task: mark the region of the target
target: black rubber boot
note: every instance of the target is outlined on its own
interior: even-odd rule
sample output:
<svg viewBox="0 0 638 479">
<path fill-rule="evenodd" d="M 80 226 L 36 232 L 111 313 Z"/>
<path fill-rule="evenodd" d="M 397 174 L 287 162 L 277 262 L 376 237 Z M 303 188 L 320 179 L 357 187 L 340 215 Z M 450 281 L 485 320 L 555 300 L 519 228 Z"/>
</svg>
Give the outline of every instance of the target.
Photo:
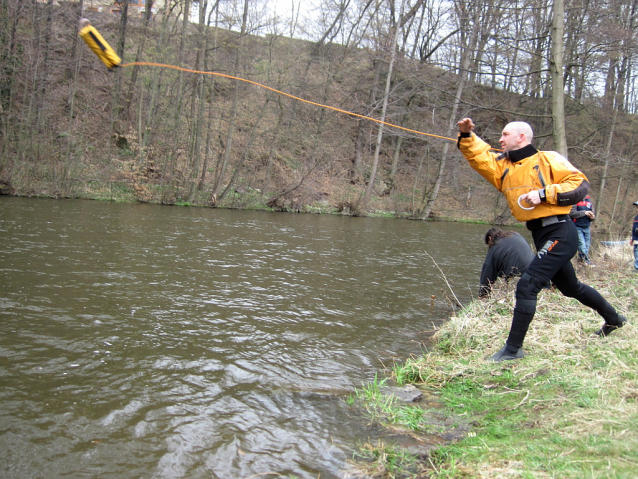
<svg viewBox="0 0 638 479">
<path fill-rule="evenodd" d="M 499 361 L 512 360 L 519 359 L 524 357 L 524 353 L 522 347 L 518 348 L 510 345 L 507 342 L 504 347 L 495 354 L 487 359 L 488 361 L 501 362 Z"/>
<path fill-rule="evenodd" d="M 600 329 L 595 332 L 596 335 L 603 337 L 608 336 L 612 332 L 617 329 L 623 327 L 627 322 L 627 318 L 621 315 L 618 315 L 618 320 L 619 324 L 615 325 L 610 325 L 606 323 Z"/>
</svg>

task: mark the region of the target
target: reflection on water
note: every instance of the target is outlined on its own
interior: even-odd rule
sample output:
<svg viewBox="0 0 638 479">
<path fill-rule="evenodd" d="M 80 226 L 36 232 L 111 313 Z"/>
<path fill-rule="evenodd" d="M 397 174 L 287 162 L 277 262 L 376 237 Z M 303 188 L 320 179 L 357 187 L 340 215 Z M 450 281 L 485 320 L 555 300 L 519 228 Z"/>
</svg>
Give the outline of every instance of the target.
<svg viewBox="0 0 638 479">
<path fill-rule="evenodd" d="M 0 197 L 0 377 L 1 477 L 242 478 L 269 473 L 298 478 L 341 477 L 352 450 L 366 439 L 366 424 L 345 404 L 344 397 L 394 361 L 422 351 L 427 331 L 451 313 L 444 295 L 447 288 L 428 254 L 434 258 L 462 302 L 475 293 L 484 252 L 483 226 L 327 216 L 281 214 L 79 201 L 61 201 Z"/>
</svg>

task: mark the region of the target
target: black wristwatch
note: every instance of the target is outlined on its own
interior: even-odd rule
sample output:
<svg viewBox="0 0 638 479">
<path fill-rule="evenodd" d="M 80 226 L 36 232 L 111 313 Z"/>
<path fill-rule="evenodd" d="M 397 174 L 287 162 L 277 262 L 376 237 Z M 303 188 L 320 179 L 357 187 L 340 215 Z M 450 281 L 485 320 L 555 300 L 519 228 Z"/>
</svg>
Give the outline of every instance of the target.
<svg viewBox="0 0 638 479">
<path fill-rule="evenodd" d="M 546 195 L 545 188 L 537 190 L 539 194 L 539 195 L 541 201 L 546 201 Z"/>
</svg>

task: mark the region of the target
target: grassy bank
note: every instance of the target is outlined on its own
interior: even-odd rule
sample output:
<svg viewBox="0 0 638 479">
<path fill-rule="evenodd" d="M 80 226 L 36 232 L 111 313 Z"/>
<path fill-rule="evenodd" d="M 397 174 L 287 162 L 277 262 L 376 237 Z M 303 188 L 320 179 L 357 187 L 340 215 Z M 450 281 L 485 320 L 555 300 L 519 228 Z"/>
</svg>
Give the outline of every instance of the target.
<svg viewBox="0 0 638 479">
<path fill-rule="evenodd" d="M 554 290 L 545 290 L 539 295 L 538 310 L 524 344 L 526 358 L 494 364 L 484 360 L 502 346 L 509 330 L 514 299 L 513 285 L 501 284 L 491 299 L 471 302 L 458 316 L 451 318 L 434 334 L 433 344 L 425 354 L 395 366 L 392 379 L 401 384 L 410 383 L 439 398 L 444 407 L 430 413 L 445 415 L 450 426 L 465 425 L 465 432 L 460 439 L 415 455 L 389 444 L 364 447 L 354 462 L 365 477 L 492 478 L 638 478 L 638 275 L 633 271 L 630 247 L 601 251 L 595 257 L 596 267 L 579 270 L 579 278 L 599 290 L 629 321 L 629 325 L 602 339 L 593 334 L 603 323 L 597 314 Z M 408 406 L 386 400 L 376 382 L 358 391 L 354 400 L 363 403 L 374 420 L 394 428 L 411 431 L 417 437 L 427 431 L 428 409 L 417 404 Z"/>
</svg>

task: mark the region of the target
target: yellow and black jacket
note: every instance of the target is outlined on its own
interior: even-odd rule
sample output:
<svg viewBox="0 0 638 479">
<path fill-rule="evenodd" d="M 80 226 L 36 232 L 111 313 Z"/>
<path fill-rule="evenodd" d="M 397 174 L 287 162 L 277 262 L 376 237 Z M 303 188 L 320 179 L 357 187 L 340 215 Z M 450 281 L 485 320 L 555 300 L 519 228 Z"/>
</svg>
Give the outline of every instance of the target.
<svg viewBox="0 0 638 479">
<path fill-rule="evenodd" d="M 527 221 L 554 215 L 568 215 L 572 205 L 584 198 L 589 188 L 589 182 L 585 175 L 571 164 L 566 158 L 554 151 L 539 151 L 531 145 L 500 155 L 491 151 L 491 146 L 472 133 L 459 133 L 458 147 L 473 169 L 504 194 L 513 215 L 518 221 Z M 532 209 L 523 209 L 518 201 L 520 196 L 533 190 L 544 190 L 545 197 L 541 203 Z M 529 206 L 525 202 L 522 206 Z"/>
</svg>

